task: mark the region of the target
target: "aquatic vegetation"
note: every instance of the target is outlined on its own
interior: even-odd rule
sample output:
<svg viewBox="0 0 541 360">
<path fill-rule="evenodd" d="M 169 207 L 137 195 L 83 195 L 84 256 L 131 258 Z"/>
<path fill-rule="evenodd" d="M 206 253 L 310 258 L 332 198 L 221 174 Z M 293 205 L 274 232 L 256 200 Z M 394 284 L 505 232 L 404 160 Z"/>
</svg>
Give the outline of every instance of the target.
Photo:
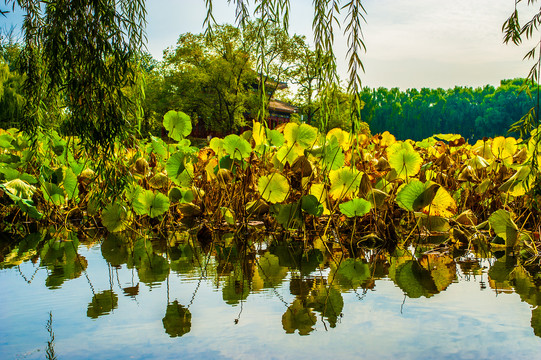
<svg viewBox="0 0 541 360">
<path fill-rule="evenodd" d="M 398 140 L 387 132 L 380 135 L 352 134 L 337 128 L 324 135 L 311 125 L 290 123 L 271 130 L 254 121 L 252 130 L 241 134 L 212 139 L 207 147 L 196 148 L 187 137 L 192 129 L 188 115 L 172 111 L 164 116 L 163 124 L 170 137 L 167 141 L 156 137 L 116 145 L 114 156 L 107 164 L 95 163 L 76 138 L 63 138 L 54 132 L 39 134 L 37 144 L 31 144 L 26 136 L 15 129 L 1 130 L 0 179 L 1 211 L 4 220 L 0 225 L 4 231 L 17 232 L 29 224 L 61 226 L 84 229 L 104 226 L 111 233 L 148 228 L 163 233 L 182 227 L 208 228 L 234 231 L 238 235 L 259 224 L 268 232 L 288 230 L 288 236 L 299 239 L 317 235 L 328 245 L 336 242 L 353 253 L 358 244 L 368 241 L 392 250 L 397 245 L 419 242 L 421 238 L 439 236 L 447 245 L 457 243 L 467 248 L 472 236 L 483 238 L 486 243 L 520 249 L 525 260 L 537 261 L 539 240 L 538 147 L 536 142 L 501 137 L 481 140 L 471 145 L 457 134 L 438 134 L 419 142 Z M 107 170 L 117 174 L 114 185 Z"/>
</svg>

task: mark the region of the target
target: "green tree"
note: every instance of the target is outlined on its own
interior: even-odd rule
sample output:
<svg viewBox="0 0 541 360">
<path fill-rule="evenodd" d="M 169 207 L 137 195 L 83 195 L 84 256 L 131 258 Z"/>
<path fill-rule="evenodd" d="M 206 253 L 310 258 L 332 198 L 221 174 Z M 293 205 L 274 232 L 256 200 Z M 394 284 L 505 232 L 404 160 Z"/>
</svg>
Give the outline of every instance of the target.
<svg viewBox="0 0 541 360">
<path fill-rule="evenodd" d="M 143 46 L 145 9 L 143 0 L 68 1 L 63 0 L 40 1 L 36 0 L 5 0 L 8 4 L 15 3 L 27 13 L 23 24 L 24 46 L 22 53 L 22 70 L 26 75 L 24 89 L 27 100 L 25 112 L 21 126 L 32 133 L 51 120 L 49 103 L 57 103 L 59 108 L 65 109 L 64 131 L 79 135 L 86 149 L 112 151 L 115 141 L 125 135 L 134 126 L 129 120 L 130 113 L 134 114 L 138 111 L 137 100 L 129 97 L 123 89 L 136 83 L 137 55 Z"/>
</svg>

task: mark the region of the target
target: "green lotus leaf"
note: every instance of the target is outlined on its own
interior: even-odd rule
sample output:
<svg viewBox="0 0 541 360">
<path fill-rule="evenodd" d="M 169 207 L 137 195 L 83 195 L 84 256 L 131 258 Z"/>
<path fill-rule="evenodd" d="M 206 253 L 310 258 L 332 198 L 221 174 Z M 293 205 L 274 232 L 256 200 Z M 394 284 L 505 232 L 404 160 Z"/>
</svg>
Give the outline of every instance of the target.
<svg viewBox="0 0 541 360">
<path fill-rule="evenodd" d="M 155 284 L 158 284 L 162 282 L 166 279 L 170 272 L 170 266 L 168 261 L 164 257 L 151 252 L 150 252 L 142 256 L 139 266 L 137 267 L 139 280 L 151 287 Z"/>
<path fill-rule="evenodd" d="M 163 157 L 165 157 L 167 153 L 167 145 L 161 138 L 150 135 L 150 142 L 147 146 L 147 151 L 148 153 L 152 152 L 159 155 Z"/>
<path fill-rule="evenodd" d="M 224 148 L 226 153 L 230 155 L 232 159 L 241 160 L 250 156 L 252 149 L 249 143 L 243 138 L 239 136 L 234 134 L 230 134 L 224 138 Z"/>
<path fill-rule="evenodd" d="M 356 198 L 344 203 L 340 204 L 339 206 L 341 213 L 349 217 L 363 216 L 369 212 L 371 208 L 371 204 L 368 200 Z"/>
<path fill-rule="evenodd" d="M 285 229 L 289 229 L 298 228 L 302 222 L 301 209 L 298 203 L 294 203 L 290 204 L 277 204 L 273 205 L 272 209 L 275 214 L 275 217 L 278 224 L 282 225 Z"/>
<path fill-rule="evenodd" d="M 336 272 L 338 282 L 343 288 L 348 289 L 353 289 L 359 287 L 368 280 L 370 279 L 371 275 L 369 265 L 363 261 L 349 258 L 344 260 L 340 265 Z"/>
<path fill-rule="evenodd" d="M 458 134 L 437 134 L 432 137 L 442 140 L 443 140 L 448 142 L 460 139 L 462 136 Z"/>
<path fill-rule="evenodd" d="M 189 116 L 184 113 L 171 110 L 164 115 L 163 124 L 165 128 L 169 133 L 169 137 L 177 141 L 179 141 L 190 134 L 192 130 L 192 126 L 191 121 Z"/>
<path fill-rule="evenodd" d="M 8 150 L 14 149 L 12 143 L 15 139 L 14 137 L 7 133 L 3 133 L 5 134 L 0 135 L 0 148 L 2 148 Z"/>
<path fill-rule="evenodd" d="M 272 174 L 260 177 L 258 181 L 258 191 L 263 199 L 269 202 L 274 203 L 278 203 L 282 202 L 286 199 L 289 192 L 290 188 L 289 184 L 286 178 L 282 175 L 278 173 L 272 173 Z"/>
<path fill-rule="evenodd" d="M 78 194 L 78 182 L 77 177 L 73 171 L 69 168 L 65 168 L 67 169 L 64 169 L 63 180 L 63 185 L 64 189 L 66 192 L 68 199 L 72 199 L 77 198 Z"/>
<path fill-rule="evenodd" d="M 398 143 L 393 144 L 389 147 L 387 152 L 389 165 L 396 171 L 398 177 L 404 179 L 414 176 L 420 171 L 422 163 L 422 158 L 413 148 L 408 142 L 403 142 L 401 149 L 394 148 Z"/>
<path fill-rule="evenodd" d="M 266 135 L 269 140 L 271 145 L 276 147 L 280 147 L 284 144 L 285 140 L 284 135 L 280 132 L 276 130 L 272 130 L 266 129 Z"/>
<path fill-rule="evenodd" d="M 227 154 L 226 153 L 224 147 L 224 140 L 220 138 L 216 137 L 213 137 L 210 141 L 209 146 L 219 158 Z"/>
<path fill-rule="evenodd" d="M 232 210 L 226 207 L 221 207 L 220 210 L 223 217 L 227 224 L 228 223 L 230 225 L 235 225 L 236 223 L 234 213 Z"/>
<path fill-rule="evenodd" d="M 345 160 L 345 156 L 341 146 L 338 145 L 334 146 L 329 146 L 325 148 L 325 151 L 322 159 L 324 167 L 330 170 L 336 170 L 344 166 Z M 335 139 L 334 137 L 331 139 Z"/>
<path fill-rule="evenodd" d="M 137 201 L 133 203 L 133 208 L 135 212 L 139 215 L 149 215 L 152 219 L 163 214 L 168 210 L 170 205 L 169 198 L 165 195 L 159 192 L 154 192 L 151 190 L 144 190 L 137 196 Z"/>
<path fill-rule="evenodd" d="M 308 196 L 303 196 L 301 199 L 301 209 L 311 215 L 317 216 L 321 216 L 323 214 L 324 208 L 323 206 L 314 195 L 306 195 Z"/>
<path fill-rule="evenodd" d="M 276 153 L 276 158 L 281 164 L 285 165 L 286 162 L 292 165 L 300 156 L 304 155 L 304 150 L 297 143 L 292 146 L 284 146 L 280 147 Z"/>
<path fill-rule="evenodd" d="M 64 190 L 59 187 L 55 184 L 47 182 L 45 182 L 41 187 L 45 200 L 50 202 L 57 206 L 59 206 L 65 203 L 65 195 Z"/>
<path fill-rule="evenodd" d="M 519 230 L 517 226 L 514 222 L 511 217 L 511 213 L 505 210 L 501 209 L 493 213 L 489 218 L 489 222 L 492 228 L 497 235 L 505 240 L 505 245 L 508 247 L 514 247 L 518 241 Z"/>
<path fill-rule="evenodd" d="M 2 178 L 5 180 L 9 181 L 20 178 L 20 172 L 8 166 L 4 166 L 0 164 L 0 178 Z"/>
<path fill-rule="evenodd" d="M 125 205 L 116 202 L 107 205 L 102 211 L 101 218 L 102 224 L 106 227 L 108 231 L 112 232 L 116 232 L 121 231 L 126 229 L 130 223 L 131 219 L 130 213 Z"/>
<path fill-rule="evenodd" d="M 16 202 L 20 209 L 31 217 L 35 219 L 40 220 L 43 216 L 43 214 L 37 210 L 37 209 L 34 205 L 34 201 L 25 199 L 21 199 L 17 201 Z"/>
<path fill-rule="evenodd" d="M 329 194 L 332 198 L 336 199 L 340 199 L 348 196 L 354 193 L 358 190 L 362 177 L 363 173 L 354 168 L 348 167 L 330 171 L 329 175 L 330 181 L 330 189 Z"/>
<path fill-rule="evenodd" d="M 290 122 L 286 126 L 284 130 L 284 137 L 290 146 L 292 146 L 296 143 L 305 149 L 312 147 L 312 146 L 317 139 L 318 133 L 318 129 L 307 124 L 303 124 L 299 125 Z"/>
<path fill-rule="evenodd" d="M 279 260 L 278 256 L 274 255 L 267 251 L 264 255 L 259 258 L 257 264 L 259 268 L 259 272 L 264 282 L 264 287 L 274 287 L 279 286 L 287 275 L 290 270 L 286 267 L 280 266 Z"/>
<path fill-rule="evenodd" d="M 196 194 L 194 190 L 190 189 L 183 189 L 174 187 L 170 191 L 168 196 L 171 202 L 190 203 L 194 201 L 195 197 Z M 201 191 L 203 190 L 198 190 Z"/>
<path fill-rule="evenodd" d="M 312 291 L 310 296 L 308 305 L 316 311 L 321 313 L 327 320 L 331 328 L 336 327 L 337 321 L 342 312 L 344 304 L 343 298 L 340 291 L 339 291 L 334 287 L 329 287 L 325 284 L 320 284 L 317 288 Z"/>
<path fill-rule="evenodd" d="M 410 211 L 417 211 L 421 210 L 430 204 L 434 198 L 439 187 L 436 183 L 428 182 L 424 183 L 415 179 L 399 188 L 396 199 L 399 206 L 404 209 Z"/>
<path fill-rule="evenodd" d="M 222 295 L 223 299 L 227 304 L 232 305 L 236 305 L 241 301 L 246 299 L 250 293 L 250 284 L 246 279 L 234 276 L 230 276 L 225 280 L 225 284 L 222 290 Z"/>
<path fill-rule="evenodd" d="M 402 289 L 407 296 L 411 298 L 429 297 L 439 292 L 429 272 L 424 269 L 415 261 L 411 260 L 407 261 L 396 269 L 396 278 L 392 280 Z"/>
<path fill-rule="evenodd" d="M 170 157 L 167 162 L 165 168 L 167 172 L 167 176 L 176 184 L 182 186 L 190 186 L 193 178 L 193 165 L 187 161 L 187 156 L 182 152 L 177 152 Z"/>
</svg>

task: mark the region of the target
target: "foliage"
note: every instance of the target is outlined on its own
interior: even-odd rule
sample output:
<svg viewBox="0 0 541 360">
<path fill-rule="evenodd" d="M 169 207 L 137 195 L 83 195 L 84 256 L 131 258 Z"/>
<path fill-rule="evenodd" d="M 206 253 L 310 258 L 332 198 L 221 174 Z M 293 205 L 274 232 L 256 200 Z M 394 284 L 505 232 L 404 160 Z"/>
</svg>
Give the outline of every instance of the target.
<svg viewBox="0 0 541 360">
<path fill-rule="evenodd" d="M 452 89 L 409 89 L 403 92 L 396 88 L 390 89 L 382 88 L 374 89 L 364 88 L 362 92 L 362 99 L 365 104 L 362 112 L 364 121 L 369 122 L 372 133 L 388 131 L 399 136 L 399 140 L 410 139 L 418 141 L 438 133 L 446 133 L 461 134 L 472 142 L 485 137 L 494 137 L 507 135 L 507 131 L 513 124 L 521 119 L 536 102 L 527 93 L 536 90 L 531 85 L 525 92 L 523 79 L 512 80 L 502 80 L 499 87 L 486 86 L 482 88 L 456 87 Z M 526 137 L 530 132 L 521 133 L 516 127 L 511 135 Z"/>
</svg>

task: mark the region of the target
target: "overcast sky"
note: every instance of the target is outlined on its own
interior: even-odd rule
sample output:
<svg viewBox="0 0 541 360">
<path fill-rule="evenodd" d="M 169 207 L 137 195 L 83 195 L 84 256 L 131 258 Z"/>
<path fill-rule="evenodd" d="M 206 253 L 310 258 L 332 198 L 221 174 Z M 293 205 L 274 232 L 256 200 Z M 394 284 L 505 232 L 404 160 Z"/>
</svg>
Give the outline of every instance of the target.
<svg viewBox="0 0 541 360">
<path fill-rule="evenodd" d="M 363 28 L 367 50 L 363 57 L 366 72 L 362 76 L 364 86 L 376 87 L 381 86 L 406 88 L 472 86 L 497 85 L 501 79 L 527 76 L 532 63 L 521 59 L 534 43 L 530 40 L 519 47 L 502 43 L 502 24 L 513 10 L 514 0 L 364 0 L 367 22 Z M 206 12 L 203 0 L 147 0 L 147 21 L 148 50 L 155 58 L 161 59 L 164 48 L 175 45 L 179 35 L 186 32 L 200 33 Z M 312 0 L 291 0 L 290 32 L 305 35 L 312 43 L 312 29 L 313 9 Z M 227 0 L 213 0 L 215 17 L 218 23 L 234 23 L 234 5 L 228 5 Z M 347 70 L 345 56 L 347 49 L 346 38 L 336 32 L 336 50 L 341 78 L 347 79 Z"/>
</svg>

